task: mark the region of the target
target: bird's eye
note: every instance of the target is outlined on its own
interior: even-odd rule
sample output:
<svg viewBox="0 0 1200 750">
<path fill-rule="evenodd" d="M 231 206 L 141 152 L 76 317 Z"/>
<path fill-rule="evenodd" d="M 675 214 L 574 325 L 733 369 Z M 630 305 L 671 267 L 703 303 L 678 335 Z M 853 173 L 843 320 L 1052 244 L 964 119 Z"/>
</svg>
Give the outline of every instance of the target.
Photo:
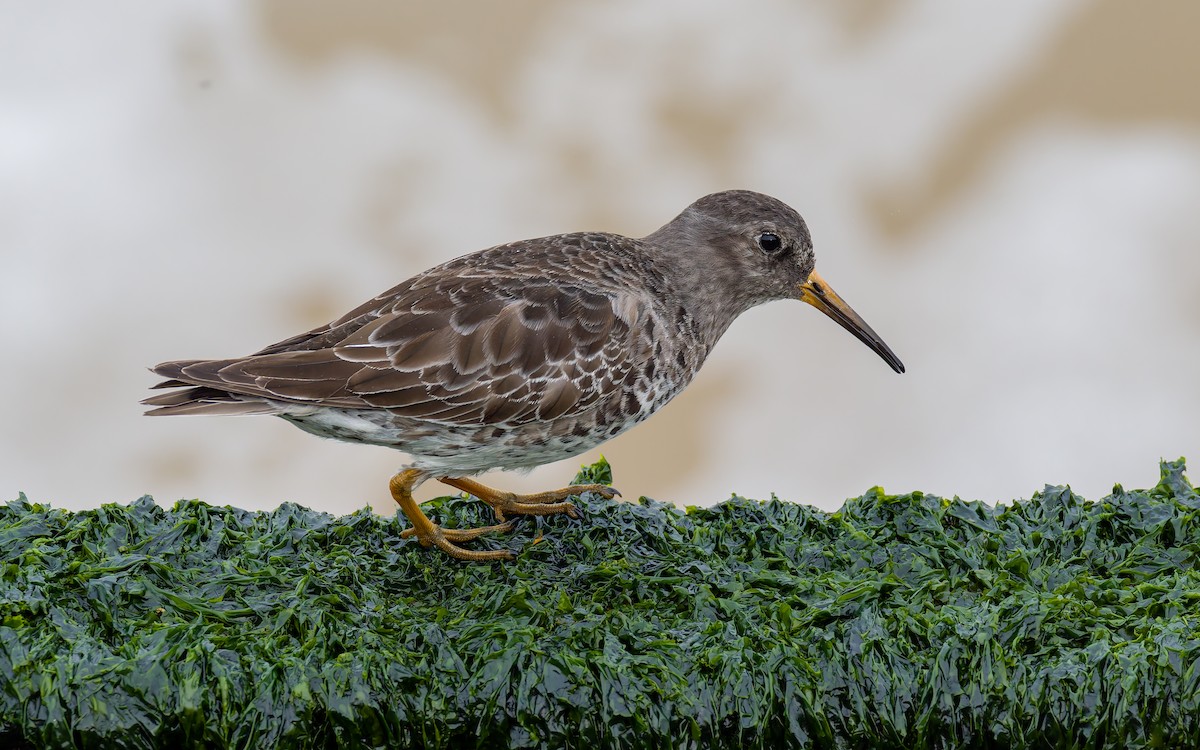
<svg viewBox="0 0 1200 750">
<path fill-rule="evenodd" d="M 782 242 L 778 235 L 768 232 L 764 232 L 758 236 L 757 241 L 761 250 L 769 255 L 773 255 L 782 249 Z"/>
</svg>

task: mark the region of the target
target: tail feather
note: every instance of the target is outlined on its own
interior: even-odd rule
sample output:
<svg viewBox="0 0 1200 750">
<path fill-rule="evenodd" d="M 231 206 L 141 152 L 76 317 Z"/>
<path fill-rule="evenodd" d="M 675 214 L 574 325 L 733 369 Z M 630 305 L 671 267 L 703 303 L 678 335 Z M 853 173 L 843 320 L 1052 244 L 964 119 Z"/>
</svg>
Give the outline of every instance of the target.
<svg viewBox="0 0 1200 750">
<path fill-rule="evenodd" d="M 159 406 L 174 406 L 194 402 L 198 400 L 204 400 L 202 395 L 197 392 L 204 390 L 204 389 L 193 387 L 186 390 L 177 390 L 143 399 L 140 403 L 144 405 Z"/>
<path fill-rule="evenodd" d="M 186 384 L 182 380 L 184 368 L 205 360 L 176 360 L 161 363 L 149 369 L 154 373 L 169 379 L 169 380 L 154 387 L 169 387 L 167 383 L 177 381 Z"/>
<path fill-rule="evenodd" d="M 172 379 L 163 381 L 151 386 L 152 389 L 177 388 L 190 386 L 192 384 L 179 380 Z"/>
<path fill-rule="evenodd" d="M 344 383 L 360 365 L 344 361 L 331 354 L 304 351 L 222 360 L 181 360 L 165 362 L 153 367 L 151 371 L 167 379 L 152 387 L 156 389 L 176 389 L 142 400 L 143 405 L 158 407 L 145 413 L 152 415 L 210 414 L 215 415 L 248 414 L 278 414 L 289 409 L 288 404 L 309 408 L 315 401 L 327 406 L 358 406 L 362 399 L 345 392 Z"/>
<path fill-rule="evenodd" d="M 195 401 L 180 404 L 163 406 L 146 411 L 145 416 L 166 416 L 175 415 L 179 416 L 194 415 L 223 416 L 238 415 L 270 415 L 278 413 L 277 409 L 264 402 L 233 401 L 219 402 L 212 402 Z"/>
<path fill-rule="evenodd" d="M 157 389 L 171 388 L 176 389 L 141 400 L 142 405 L 157 407 L 144 412 L 149 416 L 180 415 L 233 415 L 278 414 L 280 409 L 263 399 L 176 379 L 171 376 L 182 375 L 183 368 L 200 361 L 166 362 L 153 368 L 153 372 L 170 378 L 151 387 Z"/>
</svg>

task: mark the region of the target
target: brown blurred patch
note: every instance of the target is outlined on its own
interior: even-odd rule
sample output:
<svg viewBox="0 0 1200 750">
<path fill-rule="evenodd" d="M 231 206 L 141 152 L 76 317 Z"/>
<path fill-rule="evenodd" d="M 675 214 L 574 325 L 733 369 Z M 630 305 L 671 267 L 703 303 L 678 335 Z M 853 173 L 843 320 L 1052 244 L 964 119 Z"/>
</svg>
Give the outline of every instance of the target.
<svg viewBox="0 0 1200 750">
<path fill-rule="evenodd" d="M 314 278 L 299 286 L 295 286 L 287 290 L 275 309 L 280 309 L 288 330 L 301 331 L 311 329 L 336 319 L 348 309 L 346 301 L 331 289 L 327 278 Z"/>
<path fill-rule="evenodd" d="M 205 468 L 205 459 L 203 455 L 189 448 L 170 446 L 154 446 L 139 463 L 143 470 L 143 480 L 153 485 L 162 484 L 182 484 L 195 480 Z"/>
<path fill-rule="evenodd" d="M 424 180 L 437 170 L 433 154 L 401 153 L 377 167 L 371 175 L 361 222 L 365 237 L 364 246 L 387 259 L 389 264 L 401 257 L 410 273 L 434 265 L 445 258 L 439 254 L 440 239 L 423 235 L 411 219 L 420 211 L 425 197 Z M 469 248 L 454 248 L 461 253 Z"/>
<path fill-rule="evenodd" d="M 825 7 L 835 14 L 847 36 L 848 40 L 854 43 L 865 43 L 874 37 L 876 33 L 886 28 L 899 12 L 912 3 L 900 2 L 893 0 L 825 0 Z"/>
<path fill-rule="evenodd" d="M 457 84 L 501 123 L 510 123 L 515 115 L 510 86 L 554 5 L 550 0 L 512 0 L 502 3 L 463 2 L 391 2 L 384 0 L 348 0 L 332 5 L 311 0 L 258 0 L 257 9 L 263 36 L 297 63 L 318 65 L 344 54 L 370 53 L 383 55 L 433 69 Z"/>
<path fill-rule="evenodd" d="M 763 115 L 764 105 L 773 101 L 768 83 L 761 81 L 735 91 L 720 92 L 714 97 L 692 89 L 678 88 L 667 91 L 657 102 L 657 121 L 671 146 L 684 152 L 682 156 L 702 164 L 713 173 L 714 184 L 733 184 L 743 171 L 738 164 L 742 135 L 751 119 L 750 114 Z"/>
<path fill-rule="evenodd" d="M 577 212 L 571 219 L 580 230 L 595 229 L 613 231 L 629 218 L 625 211 L 618 191 L 613 190 L 611 186 L 624 184 L 621 172 L 586 142 L 568 133 L 565 139 L 552 145 L 556 150 L 554 178 L 556 184 L 570 185 L 574 199 L 571 206 Z"/>
<path fill-rule="evenodd" d="M 1084 5 L 1079 13 L 1027 68 L 951 138 L 916 185 L 905 184 L 867 195 L 868 210 L 881 229 L 897 239 L 908 236 L 939 216 L 985 167 L 990 155 L 1036 121 L 1053 116 L 1085 120 L 1098 127 L 1125 128 L 1158 123 L 1192 129 L 1200 128 L 1200 88 L 1195 77 L 1200 68 L 1200 53 L 1195 32 L 1200 26 L 1200 2 L 1130 3 L 1119 0 L 1105 0 Z"/>
</svg>

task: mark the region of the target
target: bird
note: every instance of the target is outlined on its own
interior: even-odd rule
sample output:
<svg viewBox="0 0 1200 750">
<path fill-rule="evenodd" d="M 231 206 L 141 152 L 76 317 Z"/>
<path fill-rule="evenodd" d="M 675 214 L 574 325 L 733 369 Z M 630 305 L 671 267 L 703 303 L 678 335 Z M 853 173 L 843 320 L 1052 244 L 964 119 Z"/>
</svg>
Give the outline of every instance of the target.
<svg viewBox="0 0 1200 750">
<path fill-rule="evenodd" d="M 781 200 L 750 190 L 727 190 L 699 198 L 661 228 L 639 239 L 606 232 L 575 232 L 503 244 L 452 259 L 401 282 L 331 322 L 239 358 L 166 361 L 150 369 L 165 380 L 152 387 L 167 391 L 144 400 L 148 415 L 275 415 L 317 436 L 398 449 L 412 458 L 389 481 L 389 492 L 411 524 L 401 535 L 469 562 L 513 559 L 511 550 L 471 550 L 460 545 L 487 533 L 512 531 L 510 515 L 579 515 L 569 498 L 590 491 L 611 500 L 617 491 L 602 485 L 576 485 L 524 496 L 487 487 L 471 477 L 490 470 L 525 470 L 584 453 L 652 416 L 691 382 L 723 334 L 741 313 L 766 302 L 792 298 L 817 308 L 875 352 L 898 374 L 905 366 L 879 336 L 816 272 L 812 238 L 802 215 Z M 444 528 L 427 518 L 411 493 L 431 477 L 491 505 L 497 524 L 469 529 Z"/>
</svg>

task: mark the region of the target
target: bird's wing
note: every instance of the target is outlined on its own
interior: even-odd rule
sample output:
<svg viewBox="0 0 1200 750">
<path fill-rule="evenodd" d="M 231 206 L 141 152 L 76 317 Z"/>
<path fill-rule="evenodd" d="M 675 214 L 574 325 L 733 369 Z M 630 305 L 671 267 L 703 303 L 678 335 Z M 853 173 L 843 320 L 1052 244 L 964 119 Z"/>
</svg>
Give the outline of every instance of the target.
<svg viewBox="0 0 1200 750">
<path fill-rule="evenodd" d="M 656 325 L 648 301 L 618 290 L 592 291 L 558 280 L 523 280 L 519 285 L 491 275 L 414 284 L 367 304 L 328 326 L 269 347 L 259 354 L 236 360 L 166 363 L 155 370 L 174 380 L 249 396 L 325 406 L 387 409 L 397 415 L 456 424 L 519 424 L 579 413 L 596 403 L 602 395 L 632 384 L 653 352 L 648 331 Z"/>
</svg>

